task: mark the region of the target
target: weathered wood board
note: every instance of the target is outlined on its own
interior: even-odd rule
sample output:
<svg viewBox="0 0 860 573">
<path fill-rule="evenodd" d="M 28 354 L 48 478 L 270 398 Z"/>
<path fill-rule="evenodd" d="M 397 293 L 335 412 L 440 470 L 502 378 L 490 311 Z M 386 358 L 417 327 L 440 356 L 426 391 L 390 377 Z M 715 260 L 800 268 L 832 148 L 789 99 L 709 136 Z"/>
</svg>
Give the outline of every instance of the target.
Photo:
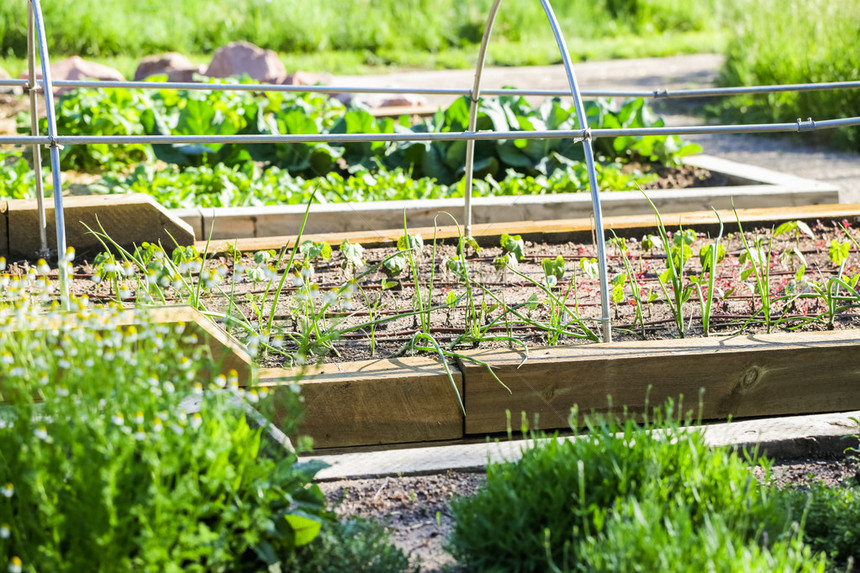
<svg viewBox="0 0 860 573">
<path fill-rule="evenodd" d="M 195 335 L 197 342 L 187 342 L 187 349 L 195 344 L 208 346 L 215 365 L 215 372 L 201 371 L 200 375 L 205 379 L 210 378 L 216 373 L 227 375 L 232 371 L 236 372 L 240 386 L 245 387 L 251 382 L 253 373 L 252 359 L 245 348 L 229 335 L 195 309 L 188 306 L 141 308 L 123 311 L 113 320 L 112 325 L 127 325 L 144 322 L 162 324 L 181 325 L 182 336 Z M 18 328 L 14 324 L 4 331 L 4 336 L 15 336 L 16 331 L 33 331 L 62 328 L 64 324 L 74 326 L 80 322 L 77 314 L 67 313 L 59 313 L 47 316 L 42 321 L 30 321 Z M 0 377 L 0 387 L 2 387 L 2 377 Z"/>
<path fill-rule="evenodd" d="M 614 412 L 626 407 L 632 412 L 642 412 L 647 404 L 653 407 L 683 396 L 684 408 L 698 413 L 700 390 L 702 419 L 725 419 L 731 417 L 770 416 L 844 411 L 860 407 L 860 331 L 835 331 L 635 342 L 532 349 L 527 361 L 520 367 L 523 356 L 520 352 L 479 351 L 466 353 L 489 363 L 496 374 L 510 389 L 510 394 L 483 367 L 465 360 L 460 365 L 465 380 L 466 434 L 506 432 L 509 412 L 516 428 L 523 411 L 531 423 L 537 415 L 540 429 L 567 428 L 570 409 L 576 404 L 581 412 L 609 412 L 609 395 Z"/>
<path fill-rule="evenodd" d="M 539 221 L 522 221 L 509 223 L 475 224 L 472 228 L 472 235 L 479 243 L 497 246 L 500 233 L 519 234 L 530 240 L 582 240 L 591 241 L 593 230 L 593 220 L 589 218 Z M 738 217 L 744 226 L 777 224 L 787 220 L 813 220 L 821 218 L 857 220 L 860 216 L 860 204 L 839 205 L 810 205 L 794 207 L 738 209 Z M 370 246 L 394 244 L 403 233 L 402 227 L 363 232 L 347 232 L 306 234 L 302 240 L 324 241 L 332 245 L 340 245 L 344 239 Z M 295 234 L 242 239 L 211 241 L 209 252 L 223 252 L 229 242 L 243 251 L 275 249 L 295 243 Z M 684 227 L 704 231 L 718 226 L 718 219 L 714 212 L 698 211 L 663 215 L 663 221 L 668 229 L 677 228 L 680 222 Z M 655 229 L 656 218 L 653 214 L 609 217 L 604 219 L 606 231 L 613 230 L 620 236 L 639 233 L 644 229 Z M 428 227 L 409 228 L 410 233 L 419 233 L 427 241 L 435 235 L 439 240 L 456 238 L 464 231 L 454 226 L 447 225 L 436 228 Z M 737 230 L 737 224 L 733 210 L 717 211 L 727 230 Z M 206 241 L 199 241 L 196 245 L 201 252 L 206 246 Z"/>
<path fill-rule="evenodd" d="M 299 383 L 306 413 L 299 433 L 312 437 L 317 448 L 446 440 L 462 438 L 463 434 L 463 416 L 457 394 L 463 391 L 462 374 L 452 367 L 452 375 L 457 388 L 456 393 L 440 361 L 424 358 L 402 358 L 390 360 L 377 360 L 316 366 L 304 372 L 299 369 L 268 369 L 260 371 L 260 384 L 270 388 Z"/>
<path fill-rule="evenodd" d="M 8 201 L 0 201 L 0 256 L 6 256 L 9 254 L 8 231 L 8 221 L 7 219 Z"/>
<path fill-rule="evenodd" d="M 160 242 L 167 247 L 173 248 L 174 240 L 181 246 L 194 244 L 195 236 L 193 230 L 184 222 L 170 215 L 166 209 L 145 194 L 123 195 L 65 196 L 63 209 L 66 227 L 66 243 L 80 252 L 104 249 L 99 241 L 86 227 L 99 231 L 99 225 L 118 244 L 128 247 L 146 242 Z M 7 256 L 20 257 L 33 257 L 41 248 L 37 204 L 35 199 L 8 201 L 5 215 L 8 235 Z M 49 248 L 56 250 L 56 237 L 53 202 L 46 201 L 47 240 Z"/>
</svg>

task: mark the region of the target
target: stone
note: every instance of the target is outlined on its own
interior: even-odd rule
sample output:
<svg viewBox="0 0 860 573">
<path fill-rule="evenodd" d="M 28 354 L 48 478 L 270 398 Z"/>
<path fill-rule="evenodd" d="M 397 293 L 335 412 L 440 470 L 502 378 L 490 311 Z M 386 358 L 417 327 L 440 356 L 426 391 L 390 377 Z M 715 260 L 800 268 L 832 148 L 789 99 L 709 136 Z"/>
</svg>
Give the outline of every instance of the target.
<svg viewBox="0 0 860 573">
<path fill-rule="evenodd" d="M 419 107 L 427 105 L 427 99 L 421 95 L 403 94 L 363 94 L 344 93 L 333 96 L 346 106 L 357 106 L 372 109 L 391 107 Z"/>
<path fill-rule="evenodd" d="M 57 62 L 51 65 L 51 71 L 52 81 L 63 80 L 87 80 L 116 81 L 125 81 L 124 76 L 117 70 L 108 66 L 85 60 L 77 55 Z M 54 91 L 57 95 L 73 88 L 55 88 Z M 41 79 L 42 75 L 40 66 L 36 71 L 36 77 Z M 28 78 L 28 73 L 24 72 L 21 77 Z"/>
<path fill-rule="evenodd" d="M 282 82 L 285 85 L 307 86 L 322 85 L 327 85 L 331 83 L 332 77 L 330 74 L 321 74 L 299 71 L 296 72 L 287 76 Z"/>
<path fill-rule="evenodd" d="M 266 50 L 247 42 L 233 42 L 218 49 L 205 73 L 206 76 L 222 78 L 245 75 L 263 83 L 281 83 L 287 76 L 286 69 L 278 57 L 277 53 L 271 50 Z"/>
<path fill-rule="evenodd" d="M 0 86 L 0 94 L 10 94 L 15 92 L 17 89 L 9 86 Z M 7 80 L 11 79 L 10 74 L 4 69 L 0 66 L 0 80 Z M 20 88 L 17 90 L 20 91 Z"/>
<path fill-rule="evenodd" d="M 161 54 L 148 56 L 142 59 L 136 70 L 134 77 L 134 81 L 141 81 L 151 76 L 158 75 L 167 75 L 167 81 L 174 82 L 189 82 L 194 81 L 194 76 L 204 74 L 205 66 L 193 64 L 188 58 L 178 52 L 169 52 Z"/>
</svg>

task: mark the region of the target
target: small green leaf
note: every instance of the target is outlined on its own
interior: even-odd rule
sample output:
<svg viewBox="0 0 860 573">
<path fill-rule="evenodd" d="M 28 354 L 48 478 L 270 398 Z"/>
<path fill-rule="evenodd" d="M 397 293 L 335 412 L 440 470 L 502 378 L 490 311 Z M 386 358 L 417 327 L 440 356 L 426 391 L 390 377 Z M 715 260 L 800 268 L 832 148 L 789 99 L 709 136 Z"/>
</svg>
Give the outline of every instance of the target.
<svg viewBox="0 0 860 573">
<path fill-rule="evenodd" d="M 805 266 L 801 266 L 797 271 L 795 274 L 795 280 L 799 282 L 799 281 L 803 280 L 803 278 L 805 274 L 806 267 Z"/>
<path fill-rule="evenodd" d="M 385 260 L 382 264 L 381 268 L 388 278 L 391 278 L 401 273 L 406 268 L 406 258 L 402 255 L 398 254 Z"/>
<path fill-rule="evenodd" d="M 295 547 L 306 545 L 314 540 L 317 536 L 321 528 L 321 523 L 318 519 L 314 519 L 301 512 L 295 512 L 297 513 L 287 514 L 285 518 L 292 529 L 295 537 Z"/>
<path fill-rule="evenodd" d="M 400 237 L 397 242 L 397 247 L 402 251 L 412 250 L 419 252 L 423 249 L 424 243 L 420 234 L 412 235 L 407 234 Z"/>
<path fill-rule="evenodd" d="M 477 242 L 473 237 L 469 236 L 470 237 L 462 237 L 458 244 L 458 254 L 464 255 L 466 249 L 471 249 L 476 254 L 481 254 L 481 248 Z"/>
<path fill-rule="evenodd" d="M 276 255 L 275 251 L 271 250 L 267 250 L 265 251 L 261 251 L 255 252 L 253 257 L 255 262 L 258 264 L 260 264 L 268 261 L 275 257 Z"/>
<path fill-rule="evenodd" d="M 711 270 L 710 268 L 714 251 L 714 244 L 707 244 L 700 249 L 699 254 L 699 258 L 703 271 Z M 720 243 L 717 248 L 716 253 L 716 263 L 718 264 L 724 260 L 726 254 L 726 250 L 724 245 Z"/>
<path fill-rule="evenodd" d="M 599 272 L 599 267 L 598 262 L 596 258 L 582 258 L 579 262 L 579 266 L 585 275 L 592 279 L 596 278 Z"/>
<path fill-rule="evenodd" d="M 327 243 L 323 241 L 315 242 L 306 239 L 299 247 L 299 252 L 304 256 L 306 260 L 312 260 L 317 258 L 321 258 L 324 260 L 329 260 L 331 256 L 332 252 L 331 246 Z"/>
<path fill-rule="evenodd" d="M 523 261 L 525 245 L 520 235 L 516 235 L 512 236 L 504 232 L 501 236 L 500 244 L 505 253 L 511 253 L 515 255 L 517 261 Z"/>
<path fill-rule="evenodd" d="M 444 268 L 445 268 L 455 276 L 459 281 L 466 281 L 466 266 L 463 260 L 457 256 L 453 258 L 447 258 L 443 259 Z"/>
<path fill-rule="evenodd" d="M 624 299 L 623 284 L 619 284 L 614 286 L 611 292 L 611 298 L 613 302 L 617 304 L 622 302 Z"/>
<path fill-rule="evenodd" d="M 626 274 L 620 273 L 616 275 L 611 279 L 611 284 L 615 286 L 622 286 L 626 284 L 628 278 Z"/>
<path fill-rule="evenodd" d="M 365 265 L 364 256 L 365 250 L 362 245 L 351 243 L 348 239 L 344 239 L 339 248 L 344 257 L 345 264 L 355 269 L 362 269 Z"/>
<path fill-rule="evenodd" d="M 841 264 L 848 258 L 850 251 L 850 242 L 847 241 L 843 242 L 839 242 L 836 238 L 830 241 L 829 250 L 829 255 L 832 262 L 837 265 Z"/>
<path fill-rule="evenodd" d="M 659 237 L 651 234 L 647 234 L 642 237 L 641 241 L 641 245 L 643 249 L 647 252 L 652 250 L 660 241 Z"/>
<path fill-rule="evenodd" d="M 552 277 L 557 280 L 561 280 L 565 273 L 565 262 L 562 256 L 558 255 L 555 259 L 543 258 L 541 265 L 543 270 L 547 278 Z"/>
</svg>

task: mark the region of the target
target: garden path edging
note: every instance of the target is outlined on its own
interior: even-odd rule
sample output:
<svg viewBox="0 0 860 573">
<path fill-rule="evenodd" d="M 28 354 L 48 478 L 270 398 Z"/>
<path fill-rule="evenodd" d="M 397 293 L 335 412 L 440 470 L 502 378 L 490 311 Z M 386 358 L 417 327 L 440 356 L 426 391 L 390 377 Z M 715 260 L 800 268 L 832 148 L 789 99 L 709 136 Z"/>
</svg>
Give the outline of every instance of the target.
<svg viewBox="0 0 860 573">
<path fill-rule="evenodd" d="M 442 473 L 448 470 L 463 471 L 483 471 L 489 463 L 519 460 L 523 451 L 544 440 L 506 440 L 467 444 L 459 444 L 357 452 L 311 454 L 301 459 L 320 461 L 329 465 L 315 475 L 318 481 Z M 767 457 L 791 459 L 839 455 L 848 447 L 857 445 L 856 435 L 859 428 L 853 419 L 860 418 L 860 410 L 837 413 L 786 417 L 713 424 L 701 427 L 706 443 L 714 447 L 728 446 L 740 449 L 756 449 Z M 562 440 L 577 439 L 573 437 L 555 438 Z"/>
</svg>

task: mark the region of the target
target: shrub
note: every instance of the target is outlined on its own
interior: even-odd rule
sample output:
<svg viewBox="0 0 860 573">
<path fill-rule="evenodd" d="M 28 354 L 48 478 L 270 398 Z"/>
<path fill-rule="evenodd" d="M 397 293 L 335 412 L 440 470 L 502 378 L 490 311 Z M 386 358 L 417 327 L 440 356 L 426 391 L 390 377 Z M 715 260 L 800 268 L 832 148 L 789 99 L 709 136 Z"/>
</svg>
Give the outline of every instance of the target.
<svg viewBox="0 0 860 573">
<path fill-rule="evenodd" d="M 454 502 L 455 529 L 449 543 L 452 553 L 470 569 L 496 571 L 599 570 L 664 570 L 669 555 L 685 557 L 672 568 L 687 570 L 683 565 L 697 563 L 691 570 L 748 570 L 771 571 L 775 564 L 793 570 L 821 570 L 822 559 L 812 559 L 787 523 L 783 509 L 754 478 L 742 457 L 725 449 L 711 449 L 705 444 L 701 432 L 681 429 L 670 417 L 666 423 L 647 424 L 642 429 L 629 420 L 622 425 L 598 417 L 586 421 L 588 432 L 570 440 L 554 439 L 535 443 L 518 462 L 489 465 L 486 485 L 475 497 Z M 735 561 L 745 555 L 750 561 Z"/>
<path fill-rule="evenodd" d="M 384 527 L 376 522 L 359 518 L 353 518 L 348 520 L 335 522 L 326 522 L 317 538 L 311 544 L 298 549 L 284 565 L 284 570 L 306 573 L 338 573 L 352 571 L 366 573 L 392 573 L 411 570 L 408 558 L 402 551 L 391 544 L 388 534 Z"/>
<path fill-rule="evenodd" d="M 814 550 L 826 552 L 833 561 L 843 564 L 850 559 L 860 560 L 860 489 L 855 485 L 851 487 L 829 487 L 817 482 L 812 484 L 808 490 L 798 489 L 788 489 L 783 492 L 788 505 L 797 516 L 805 512 L 804 529 L 804 539 Z"/>
<path fill-rule="evenodd" d="M 119 324 L 115 310 L 81 308 L 74 314 L 39 317 L 26 310 L 27 299 L 18 298 L 18 307 L 0 308 L 0 391 L 6 404 L 0 415 L 0 552 L 29 571 L 256 571 L 274 565 L 314 539 L 322 524 L 331 519 L 318 486 L 309 483 L 318 467 L 299 463 L 293 453 L 269 451 L 260 429 L 249 426 L 242 408 L 231 406 L 238 398 L 257 399 L 256 390 L 242 392 L 230 377 L 205 375 L 214 365 L 181 325 Z M 287 413 L 296 413 L 297 399 L 286 392 L 284 406 Z M 199 412 L 185 412 L 188 402 L 199 402 Z M 0 281 L 0 296 L 14 296 Z"/>
</svg>

